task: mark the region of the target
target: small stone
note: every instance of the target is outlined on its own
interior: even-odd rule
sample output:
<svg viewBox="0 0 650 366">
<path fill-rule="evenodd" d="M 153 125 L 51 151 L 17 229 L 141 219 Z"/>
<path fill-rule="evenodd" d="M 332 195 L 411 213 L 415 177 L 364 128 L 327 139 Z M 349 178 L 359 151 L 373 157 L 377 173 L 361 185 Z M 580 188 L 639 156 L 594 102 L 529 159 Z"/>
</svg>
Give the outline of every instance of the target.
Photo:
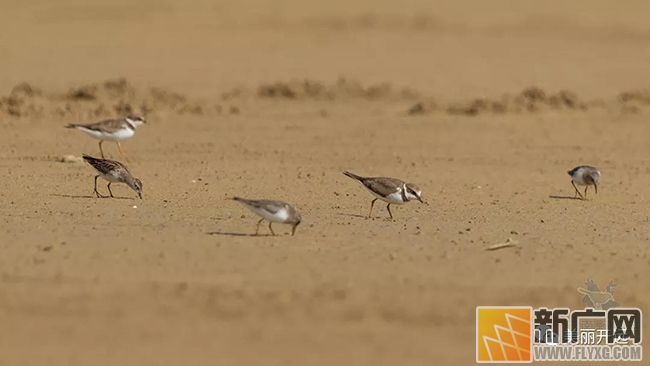
<svg viewBox="0 0 650 366">
<path fill-rule="evenodd" d="M 58 159 L 59 162 L 68 163 L 74 163 L 83 162 L 83 158 L 72 155 L 66 155 Z"/>
</svg>

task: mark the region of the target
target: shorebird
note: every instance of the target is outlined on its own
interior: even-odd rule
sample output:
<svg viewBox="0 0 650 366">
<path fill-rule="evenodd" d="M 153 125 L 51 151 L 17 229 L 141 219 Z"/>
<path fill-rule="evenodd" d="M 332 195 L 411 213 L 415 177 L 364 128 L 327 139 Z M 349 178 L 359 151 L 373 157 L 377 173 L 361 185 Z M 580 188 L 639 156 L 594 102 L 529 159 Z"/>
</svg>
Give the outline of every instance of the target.
<svg viewBox="0 0 650 366">
<path fill-rule="evenodd" d="M 406 183 L 398 179 L 385 177 L 365 177 L 359 176 L 350 172 L 344 171 L 343 174 L 359 182 L 376 197 L 371 203 L 368 219 L 372 217 L 372 211 L 375 201 L 378 199 L 388 203 L 387 208 L 391 221 L 393 218 L 390 208 L 391 204 L 403 205 L 412 200 L 417 200 L 423 203 L 421 196 L 421 190 L 417 185 L 410 183 Z"/>
<path fill-rule="evenodd" d="M 255 234 L 258 236 L 260 224 L 265 220 L 269 220 L 269 229 L 274 236 L 275 234 L 271 226 L 273 222 L 293 225 L 292 226 L 292 236 L 295 235 L 296 228 L 301 222 L 301 214 L 290 205 L 284 202 L 275 200 L 260 200 L 246 199 L 238 197 L 234 197 L 233 200 L 237 201 L 258 215 L 262 217 L 258 222 Z"/>
<path fill-rule="evenodd" d="M 107 187 L 111 198 L 114 197 L 111 190 L 111 183 L 124 183 L 137 192 L 141 200 L 142 198 L 142 182 L 138 179 L 133 177 L 128 168 L 123 164 L 117 161 L 96 158 L 83 154 L 83 159 L 91 165 L 98 173 L 95 177 L 95 183 L 94 192 L 97 197 L 103 198 L 107 197 L 100 194 L 97 189 L 97 178 L 100 176 L 109 182 Z"/>
<path fill-rule="evenodd" d="M 587 195 L 587 190 L 590 186 L 594 185 L 595 192 L 597 195 L 597 188 L 599 180 L 601 176 L 600 171 L 596 168 L 592 166 L 578 166 L 568 172 L 572 179 L 572 184 L 575 190 L 574 199 L 579 195 L 582 200 L 586 199 Z M 580 192 L 576 186 L 576 184 L 581 186 L 585 186 L 584 197 Z"/>
<path fill-rule="evenodd" d="M 121 149 L 120 141 L 134 136 L 137 127 L 147 122 L 144 117 L 137 115 L 130 115 L 124 118 L 106 120 L 90 124 L 68 124 L 65 128 L 74 128 L 82 131 L 94 138 L 99 140 L 99 147 L 102 158 L 106 158 L 105 157 L 102 147 L 102 143 L 106 140 L 115 141 L 121 156 L 129 162 L 130 162 Z"/>
</svg>

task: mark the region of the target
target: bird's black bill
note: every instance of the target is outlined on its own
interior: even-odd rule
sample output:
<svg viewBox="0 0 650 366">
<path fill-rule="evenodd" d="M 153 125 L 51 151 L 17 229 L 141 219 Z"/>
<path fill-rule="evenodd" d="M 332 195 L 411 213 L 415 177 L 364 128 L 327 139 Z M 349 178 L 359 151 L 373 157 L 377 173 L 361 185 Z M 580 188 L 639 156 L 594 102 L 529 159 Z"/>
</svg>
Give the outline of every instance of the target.
<svg viewBox="0 0 650 366">
<path fill-rule="evenodd" d="M 595 190 L 596 195 L 598 191 L 597 187 L 597 184 L 594 185 L 595 189 Z"/>
<path fill-rule="evenodd" d="M 292 236 L 294 236 L 298 225 L 297 224 L 293 226 L 292 229 Z"/>
</svg>

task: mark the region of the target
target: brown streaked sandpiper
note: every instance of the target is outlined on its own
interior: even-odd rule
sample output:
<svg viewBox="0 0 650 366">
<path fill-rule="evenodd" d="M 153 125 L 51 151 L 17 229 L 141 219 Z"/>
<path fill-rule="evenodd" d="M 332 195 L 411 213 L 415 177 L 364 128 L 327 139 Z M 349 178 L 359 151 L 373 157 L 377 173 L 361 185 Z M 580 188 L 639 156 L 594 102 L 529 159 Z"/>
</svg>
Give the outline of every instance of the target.
<svg viewBox="0 0 650 366">
<path fill-rule="evenodd" d="M 398 179 L 385 177 L 364 177 L 345 171 L 344 170 L 343 174 L 357 181 L 372 193 L 376 198 L 372 201 L 369 213 L 367 218 L 372 218 L 372 211 L 375 201 L 378 199 L 388 203 L 387 208 L 391 221 L 393 218 L 390 208 L 391 204 L 403 205 L 412 200 L 417 200 L 423 203 L 421 196 L 421 190 L 417 185 L 410 183 L 406 183 Z"/>
<path fill-rule="evenodd" d="M 97 178 L 100 176 L 109 182 L 107 187 L 111 198 L 114 197 L 110 187 L 112 182 L 119 183 L 124 183 L 137 192 L 141 200 L 142 198 L 142 182 L 138 179 L 133 177 L 128 168 L 123 164 L 117 161 L 96 158 L 83 154 L 83 159 L 91 165 L 98 173 L 95 177 L 95 184 L 94 191 L 97 196 L 103 198 L 107 197 L 100 194 L 97 189 Z"/>
<path fill-rule="evenodd" d="M 237 201 L 263 218 L 258 221 L 255 235 L 258 235 L 260 224 L 265 220 L 269 220 L 269 229 L 274 236 L 275 234 L 271 226 L 273 222 L 293 225 L 292 226 L 292 236 L 295 235 L 296 228 L 301 222 L 301 216 L 299 212 L 290 205 L 284 202 L 275 200 L 260 200 L 246 199 L 238 197 L 234 197 L 233 200 Z"/>
</svg>

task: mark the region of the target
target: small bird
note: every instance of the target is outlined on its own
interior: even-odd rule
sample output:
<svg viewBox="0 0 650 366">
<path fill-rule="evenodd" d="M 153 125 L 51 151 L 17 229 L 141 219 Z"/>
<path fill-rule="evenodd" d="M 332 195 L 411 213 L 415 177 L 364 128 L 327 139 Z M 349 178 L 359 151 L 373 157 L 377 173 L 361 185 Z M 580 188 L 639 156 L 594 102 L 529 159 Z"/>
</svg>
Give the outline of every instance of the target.
<svg viewBox="0 0 650 366">
<path fill-rule="evenodd" d="M 600 171 L 596 168 L 592 166 L 578 166 L 568 172 L 572 179 L 572 184 L 575 190 L 574 199 L 579 195 L 582 200 L 586 199 L 587 195 L 587 190 L 589 186 L 593 185 L 597 195 L 597 188 L 599 180 L 601 176 Z M 586 186 L 584 192 L 584 198 L 576 186 L 576 184 L 582 186 Z"/>
<path fill-rule="evenodd" d="M 421 196 L 421 190 L 417 185 L 410 183 L 406 183 L 398 179 L 385 177 L 362 177 L 344 170 L 343 174 L 359 182 L 373 194 L 376 198 L 372 201 L 369 213 L 367 218 L 372 218 L 372 211 L 375 201 L 379 199 L 388 203 L 387 208 L 391 221 L 393 218 L 390 208 L 391 204 L 403 205 L 412 200 L 417 200 L 423 203 Z"/>
<path fill-rule="evenodd" d="M 260 224 L 265 220 L 269 220 L 269 229 L 274 236 L 275 234 L 271 226 L 273 222 L 293 225 L 292 226 L 292 236 L 295 235 L 296 228 L 301 222 L 301 214 L 290 205 L 284 202 L 275 200 L 258 200 L 246 199 L 238 197 L 234 197 L 233 200 L 237 201 L 263 218 L 258 221 L 255 235 L 258 235 Z"/>
<path fill-rule="evenodd" d="M 130 115 L 124 118 L 106 120 L 90 124 L 68 124 L 65 128 L 74 128 L 83 131 L 93 138 L 101 140 L 99 142 L 100 152 L 103 159 L 105 156 L 102 147 L 102 143 L 106 140 L 115 141 L 121 156 L 129 162 L 130 162 L 121 149 L 120 141 L 134 136 L 137 127 L 147 122 L 144 117 L 137 115 Z"/>
<path fill-rule="evenodd" d="M 100 194 L 97 189 L 97 178 L 100 176 L 109 182 L 107 187 L 111 197 L 115 198 L 110 187 L 113 182 L 126 184 L 132 189 L 137 192 L 140 199 L 142 199 L 142 182 L 138 179 L 133 177 L 128 168 L 123 164 L 117 161 L 95 158 L 85 154 L 82 154 L 84 161 L 88 162 L 99 174 L 95 176 L 95 184 L 94 191 L 97 197 L 103 198 L 107 197 Z"/>
</svg>

